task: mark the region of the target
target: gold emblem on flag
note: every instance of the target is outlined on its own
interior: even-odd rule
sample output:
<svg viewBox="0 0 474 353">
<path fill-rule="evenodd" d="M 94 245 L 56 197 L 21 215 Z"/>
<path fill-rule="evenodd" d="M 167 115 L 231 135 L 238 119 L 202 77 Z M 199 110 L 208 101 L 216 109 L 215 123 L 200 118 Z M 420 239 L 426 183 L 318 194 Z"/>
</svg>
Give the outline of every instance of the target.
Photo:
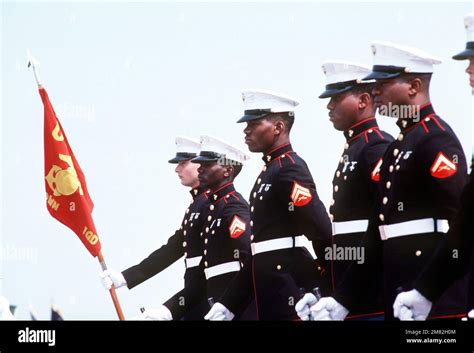
<svg viewBox="0 0 474 353">
<path fill-rule="evenodd" d="M 54 164 L 48 173 L 45 178 L 47 181 L 49 186 L 53 192 L 53 196 L 68 196 L 74 194 L 79 188 L 80 195 L 83 195 L 83 192 L 81 184 L 78 178 L 77 173 L 73 165 L 72 158 L 67 155 L 59 154 L 59 159 L 67 163 L 69 166 L 66 170 Z"/>
</svg>

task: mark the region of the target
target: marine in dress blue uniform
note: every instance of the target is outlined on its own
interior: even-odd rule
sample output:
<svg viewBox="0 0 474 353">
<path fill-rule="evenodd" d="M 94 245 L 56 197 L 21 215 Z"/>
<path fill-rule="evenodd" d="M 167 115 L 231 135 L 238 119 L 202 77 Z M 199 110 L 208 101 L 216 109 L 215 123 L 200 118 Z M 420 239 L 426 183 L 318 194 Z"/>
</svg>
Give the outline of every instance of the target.
<svg viewBox="0 0 474 353">
<path fill-rule="evenodd" d="M 129 289 L 133 288 L 159 273 L 184 256 L 186 269 L 184 277 L 186 287 L 196 278 L 200 278 L 201 271 L 198 266 L 201 261 L 204 243 L 200 233 L 207 214 L 210 203 L 205 189 L 199 186 L 197 171 L 195 178 L 198 185 L 190 190 L 192 200 L 189 206 L 186 210 L 180 226 L 168 240 L 166 244 L 160 247 L 139 263 L 125 270 L 121 273 L 124 279 L 124 283 Z M 200 143 L 192 139 L 179 135 L 176 139 L 176 155 L 168 162 L 172 164 L 188 163 L 192 159 L 196 157 L 200 150 Z M 184 301 L 178 302 L 169 300 L 165 305 L 170 311 L 173 319 L 194 320 L 202 319 L 203 315 L 203 311 L 207 309 L 207 305 L 203 305 L 200 310 L 196 309 L 195 312 L 187 311 L 186 306 L 180 305 Z M 185 317 L 184 313 L 189 313 Z"/>
<path fill-rule="evenodd" d="M 322 67 L 327 79 L 326 89 L 318 98 L 329 98 L 328 108 L 331 121 L 336 129 L 343 132 L 345 139 L 344 149 L 333 177 L 333 196 L 329 210 L 332 223 L 333 247 L 331 259 L 333 288 L 340 284 L 350 265 L 356 266 L 364 261 L 365 251 L 361 243 L 368 226 L 369 220 L 380 194 L 379 170 L 385 150 L 394 139 L 391 135 L 379 129 L 375 115 L 375 108 L 372 95 L 373 81 L 362 81 L 370 72 L 370 68 L 354 63 L 342 61 L 324 62 Z M 380 278 L 370 286 L 364 286 L 366 292 L 359 296 L 348 317 L 356 319 L 371 318 L 383 314 L 381 279 L 382 269 L 378 269 L 375 274 Z M 358 254 L 363 258 L 339 258 L 338 253 L 351 255 Z"/>
<path fill-rule="evenodd" d="M 414 290 L 400 294 L 397 298 L 394 307 L 397 315 L 404 319 L 400 309 L 404 306 L 411 311 L 410 315 L 421 320 L 425 319 L 433 302 L 439 299 L 450 285 L 456 280 L 463 277 L 467 272 L 469 277 L 468 300 L 466 313 L 468 310 L 470 319 L 474 319 L 474 236 L 474 231 L 471 218 L 474 213 L 474 181 L 471 162 L 471 172 L 469 181 L 463 191 L 461 198 L 461 208 L 451 224 L 448 232 L 438 249 L 435 255 L 415 283 Z M 469 60 L 469 65 L 466 71 L 470 76 L 471 87 L 474 87 L 474 13 L 470 13 L 465 16 L 464 22 L 467 34 L 466 49 L 452 57 L 456 60 Z"/>
<path fill-rule="evenodd" d="M 367 238 L 370 243 L 369 247 L 377 260 L 371 269 L 382 265 L 384 270 L 384 286 L 385 314 L 387 319 L 393 319 L 392 306 L 398 291 L 413 288 L 414 281 L 423 269 L 448 231 L 450 222 L 459 209 L 461 192 L 466 182 L 466 161 L 460 142 L 448 124 L 436 114 L 432 105 L 429 101 L 420 106 L 409 107 L 410 101 L 398 102 L 398 109 L 388 104 L 396 97 L 390 91 L 390 85 L 402 83 L 424 85 L 419 89 L 428 95 L 429 80 L 433 71 L 433 65 L 441 63 L 438 59 L 418 50 L 385 42 L 375 42 L 371 45 L 374 56 L 373 72 L 365 78 L 378 80 L 373 91 L 380 113 L 397 117 L 400 134 L 385 152 L 380 170 L 380 180 L 383 190 L 379 200 L 377 213 L 371 221 Z M 462 283 L 455 285 L 435 304 L 431 316 L 436 317 L 462 314 L 465 298 L 465 288 Z M 351 291 L 343 285 L 343 289 L 336 297 L 340 303 L 350 302 Z M 356 283 L 360 276 L 352 276 L 351 282 Z M 402 112 L 403 104 L 408 108 L 406 116 Z"/>
<path fill-rule="evenodd" d="M 236 190 L 233 183 L 234 179 L 240 172 L 244 162 L 250 157 L 238 148 L 212 136 L 201 136 L 201 153 L 191 161 L 200 164 L 199 173 L 200 185 L 204 185 L 208 190 L 206 194 L 209 202 L 199 235 L 203 242 L 202 260 L 199 267 L 202 277 L 175 295 L 171 300 L 178 303 L 183 298 L 193 304 L 201 302 L 203 295 L 206 302 L 210 305 L 221 296 L 229 283 L 239 272 L 243 264 L 250 255 L 250 218 L 248 202 Z M 253 320 L 255 311 L 251 304 L 253 298 L 249 298 L 236 309 L 234 320 Z M 187 243 L 183 243 L 183 247 L 187 247 Z M 188 303 L 186 310 L 190 309 Z"/>
<path fill-rule="evenodd" d="M 298 103 L 293 99 L 280 94 L 259 90 L 248 90 L 243 92 L 245 114 L 238 122 L 246 122 L 247 126 L 244 131 L 249 149 L 253 152 L 263 152 L 263 166 L 250 195 L 250 218 L 252 256 L 248 258 L 242 269 L 205 318 L 212 320 L 224 320 L 254 293 L 259 320 L 292 320 L 297 318 L 294 309 L 295 303 L 304 292 L 318 287 L 324 292 L 330 290 L 329 281 L 323 282 L 323 273 L 330 270 L 324 260 L 324 250 L 331 243 L 331 225 L 325 208 L 318 196 L 315 184 L 307 164 L 293 149 L 289 140 L 289 131 L 293 122 L 295 108 Z M 319 260 L 315 261 L 307 248 L 309 238 Z"/>
</svg>

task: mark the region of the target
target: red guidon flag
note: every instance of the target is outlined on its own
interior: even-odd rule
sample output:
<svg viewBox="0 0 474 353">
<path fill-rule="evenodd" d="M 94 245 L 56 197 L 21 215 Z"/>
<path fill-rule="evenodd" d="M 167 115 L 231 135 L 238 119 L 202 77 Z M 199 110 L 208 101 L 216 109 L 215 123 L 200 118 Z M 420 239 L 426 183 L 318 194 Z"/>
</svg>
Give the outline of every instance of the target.
<svg viewBox="0 0 474 353">
<path fill-rule="evenodd" d="M 84 175 L 75 157 L 49 99 L 48 94 L 42 86 L 39 90 L 44 106 L 44 141 L 45 163 L 45 178 L 47 209 L 52 216 L 75 232 L 92 256 L 96 257 L 102 249 L 91 214 L 94 206 L 88 192 Z"/>
</svg>

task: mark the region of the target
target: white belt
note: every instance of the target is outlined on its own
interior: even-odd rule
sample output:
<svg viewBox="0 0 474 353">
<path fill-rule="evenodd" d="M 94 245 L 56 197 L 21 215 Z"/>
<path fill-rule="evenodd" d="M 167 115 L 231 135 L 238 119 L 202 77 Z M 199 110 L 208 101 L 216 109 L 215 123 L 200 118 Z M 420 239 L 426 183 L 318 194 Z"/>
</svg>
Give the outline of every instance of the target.
<svg viewBox="0 0 474 353">
<path fill-rule="evenodd" d="M 356 233 L 361 232 L 365 232 L 367 229 L 369 221 L 366 219 L 362 219 L 364 220 L 357 220 L 341 222 L 333 222 L 332 225 L 332 235 L 334 236 L 340 234 Z"/>
<path fill-rule="evenodd" d="M 186 269 L 198 266 L 199 265 L 202 258 L 202 256 L 198 256 L 196 257 L 190 258 L 186 258 L 185 261 Z"/>
<path fill-rule="evenodd" d="M 305 235 L 299 235 L 301 236 L 280 238 L 264 241 L 251 243 L 251 247 L 252 255 L 254 255 L 265 252 L 296 247 L 305 247 L 307 241 Z"/>
<path fill-rule="evenodd" d="M 379 226 L 380 235 L 382 240 L 386 240 L 391 238 L 410 235 L 417 234 L 438 232 L 441 233 L 447 233 L 449 229 L 449 225 L 447 220 L 436 220 L 432 218 L 424 218 L 426 219 L 421 219 L 409 221 L 387 225 L 383 225 Z"/>
<path fill-rule="evenodd" d="M 220 275 L 232 272 L 235 272 L 240 271 L 241 266 L 239 261 L 233 261 L 225 263 L 224 263 L 207 268 L 204 270 L 206 278 L 207 279 Z"/>
</svg>

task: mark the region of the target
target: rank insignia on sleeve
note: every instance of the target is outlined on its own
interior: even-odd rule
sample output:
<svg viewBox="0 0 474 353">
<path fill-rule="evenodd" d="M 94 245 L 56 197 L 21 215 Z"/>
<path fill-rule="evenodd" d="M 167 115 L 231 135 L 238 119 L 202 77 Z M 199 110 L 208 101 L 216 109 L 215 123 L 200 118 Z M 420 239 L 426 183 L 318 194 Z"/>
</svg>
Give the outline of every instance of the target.
<svg viewBox="0 0 474 353">
<path fill-rule="evenodd" d="M 430 172 L 433 177 L 443 179 L 441 178 L 446 178 L 456 173 L 457 171 L 457 165 L 446 157 L 442 152 L 439 152 L 437 156 L 430 169 Z"/>
<path fill-rule="evenodd" d="M 376 164 L 372 172 L 371 173 L 371 179 L 374 181 L 379 181 L 380 179 L 380 170 L 383 160 L 381 157 Z"/>
<path fill-rule="evenodd" d="M 246 228 L 246 223 L 240 219 L 237 215 L 235 215 L 229 227 L 229 230 L 231 238 L 237 238 L 245 232 Z"/>
<path fill-rule="evenodd" d="M 312 197 L 310 190 L 300 185 L 295 181 L 294 182 L 291 194 L 291 198 L 293 202 L 294 206 L 303 206 L 307 204 L 311 201 Z"/>
</svg>

